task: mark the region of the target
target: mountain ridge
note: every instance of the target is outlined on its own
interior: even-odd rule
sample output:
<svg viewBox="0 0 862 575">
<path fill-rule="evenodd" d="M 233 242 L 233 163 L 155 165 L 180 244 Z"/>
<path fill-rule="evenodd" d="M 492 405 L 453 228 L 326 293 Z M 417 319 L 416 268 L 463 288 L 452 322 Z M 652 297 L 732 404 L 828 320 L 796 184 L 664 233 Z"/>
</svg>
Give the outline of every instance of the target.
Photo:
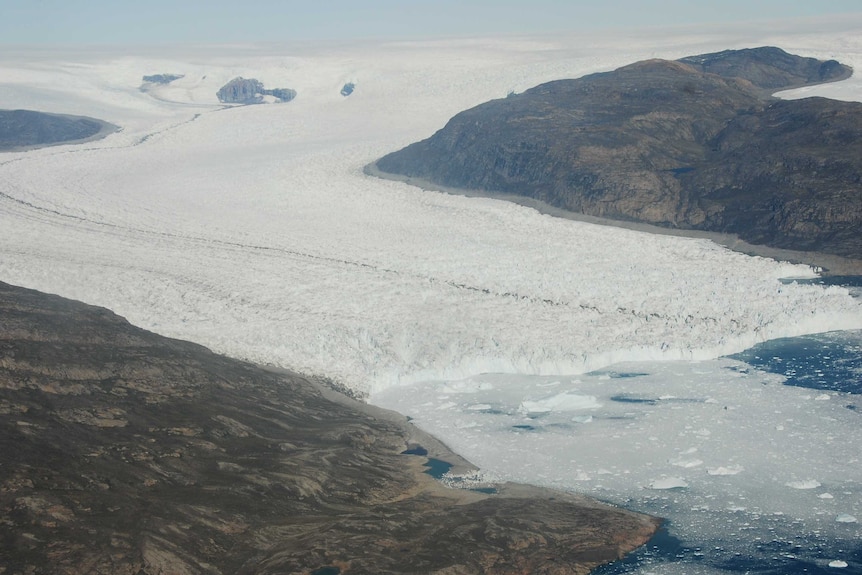
<svg viewBox="0 0 862 575">
<path fill-rule="evenodd" d="M 669 228 L 734 234 L 749 243 L 800 251 L 814 251 L 862 260 L 862 104 L 816 98 L 786 101 L 768 95 L 777 89 L 843 79 L 853 72 L 841 63 L 794 56 L 772 47 L 689 56 L 678 61 L 648 60 L 573 80 L 557 80 L 460 112 L 431 137 L 378 159 L 370 171 L 423 180 L 435 185 L 527 197 L 567 211 L 616 220 L 640 222 Z"/>
</svg>

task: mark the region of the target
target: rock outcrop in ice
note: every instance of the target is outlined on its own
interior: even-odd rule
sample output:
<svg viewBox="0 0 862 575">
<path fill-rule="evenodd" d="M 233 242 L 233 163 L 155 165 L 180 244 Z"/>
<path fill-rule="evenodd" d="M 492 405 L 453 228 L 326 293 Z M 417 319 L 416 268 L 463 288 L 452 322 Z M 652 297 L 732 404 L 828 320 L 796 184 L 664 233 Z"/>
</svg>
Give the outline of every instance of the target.
<svg viewBox="0 0 862 575">
<path fill-rule="evenodd" d="M 292 89 L 279 88 L 275 89 L 264 89 L 263 84 L 259 81 L 255 79 L 247 79 L 240 77 L 236 77 L 217 91 L 217 96 L 220 102 L 226 103 L 245 104 L 252 104 L 263 103 L 265 96 L 270 96 L 281 102 L 288 102 L 296 97 L 296 91 Z"/>
</svg>

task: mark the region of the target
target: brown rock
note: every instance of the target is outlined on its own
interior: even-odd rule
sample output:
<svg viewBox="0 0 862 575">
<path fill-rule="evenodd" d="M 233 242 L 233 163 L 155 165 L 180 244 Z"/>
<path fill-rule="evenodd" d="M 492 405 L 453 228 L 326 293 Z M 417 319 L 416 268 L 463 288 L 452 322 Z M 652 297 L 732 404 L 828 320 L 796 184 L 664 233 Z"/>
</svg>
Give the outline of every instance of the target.
<svg viewBox="0 0 862 575">
<path fill-rule="evenodd" d="M 797 57 L 768 47 L 689 57 L 675 62 L 659 60 L 642 61 L 611 72 L 546 83 L 517 95 L 484 104 L 458 114 L 432 137 L 381 158 L 370 168 L 451 189 L 475 190 L 526 197 L 555 208 L 588 215 L 676 228 L 735 234 L 747 242 L 785 249 L 823 252 L 862 261 L 862 104 L 815 98 L 782 102 L 768 95 L 777 89 L 841 79 L 850 75 L 850 69 L 836 62 Z"/>
<path fill-rule="evenodd" d="M 499 495 L 447 489 L 421 471 L 422 458 L 399 453 L 419 440 L 436 456 L 457 463 L 459 458 L 413 428 L 403 417 L 356 402 L 297 374 L 275 373 L 210 353 L 198 345 L 160 337 L 134 327 L 109 311 L 0 283 L 0 357 L 6 358 L 0 373 L 0 572 L 59 574 L 98 573 L 160 574 L 273 573 L 336 574 L 437 573 L 582 574 L 643 544 L 657 528 L 656 520 L 570 495 L 510 485 L 499 486 Z"/>
</svg>

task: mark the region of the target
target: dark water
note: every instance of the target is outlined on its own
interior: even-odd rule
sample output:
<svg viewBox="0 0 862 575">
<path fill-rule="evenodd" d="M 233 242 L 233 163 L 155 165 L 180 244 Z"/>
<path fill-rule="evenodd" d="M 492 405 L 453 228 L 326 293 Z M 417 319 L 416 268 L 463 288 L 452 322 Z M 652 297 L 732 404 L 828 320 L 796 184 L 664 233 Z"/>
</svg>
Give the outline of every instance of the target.
<svg viewBox="0 0 862 575">
<path fill-rule="evenodd" d="M 648 373 L 636 372 L 620 372 L 608 370 L 598 370 L 587 373 L 587 375 L 594 376 L 602 376 L 602 375 L 610 377 L 612 379 L 619 379 L 640 377 L 644 376 L 649 375 Z"/>
<path fill-rule="evenodd" d="M 593 571 L 591 575 L 615 575 L 629 573 L 651 563 L 677 561 L 683 559 L 694 550 L 685 547 L 680 540 L 669 533 L 665 523 L 656 533 L 650 541 L 637 552 L 629 555 L 621 560 L 601 567 Z"/>
<path fill-rule="evenodd" d="M 425 472 L 436 479 L 442 479 L 444 475 L 450 471 L 452 467 L 451 463 L 435 458 L 428 458 L 424 466 L 426 468 Z M 418 445 L 401 452 L 402 455 L 415 455 L 424 457 L 428 455 L 427 449 L 419 445 Z"/>
<path fill-rule="evenodd" d="M 705 544 L 706 549 L 688 546 L 669 533 L 667 525 L 646 545 L 625 559 L 603 567 L 593 572 L 599 575 L 618 575 L 636 572 L 644 573 L 661 572 L 661 564 L 677 563 L 674 573 L 698 572 L 701 568 L 731 573 L 746 573 L 762 575 L 862 575 L 862 543 L 855 541 L 835 542 L 805 536 L 778 538 L 751 545 L 749 553 L 728 552 Z M 786 376 L 786 384 L 823 391 L 848 393 L 847 408 L 862 411 L 862 330 L 827 333 L 768 341 L 731 357 L 761 370 Z M 862 277 L 813 279 L 817 283 L 848 286 L 855 297 L 862 297 Z M 830 568 L 827 563 L 838 556 L 849 565 L 845 568 Z M 615 401 L 632 402 L 649 401 L 649 398 L 614 397 Z"/>
<path fill-rule="evenodd" d="M 442 460 L 430 457 L 424 466 L 427 468 L 425 472 L 436 479 L 442 479 L 444 475 L 450 471 L 452 467 L 452 465 Z"/>
<path fill-rule="evenodd" d="M 763 343 L 731 357 L 747 363 L 762 370 L 787 376 L 786 384 L 813 389 L 862 394 L 862 330 L 827 333 L 793 338 L 779 339 Z M 840 276 L 805 281 L 822 285 L 838 285 L 848 288 L 854 297 L 862 299 L 862 276 Z"/>
<path fill-rule="evenodd" d="M 643 404 L 654 405 L 658 403 L 658 399 L 650 398 L 637 397 L 629 395 L 616 395 L 611 397 L 610 396 L 611 401 L 622 403 L 630 403 Z"/>
<path fill-rule="evenodd" d="M 796 386 L 820 390 L 862 394 L 862 330 L 833 332 L 800 337 L 779 339 L 766 342 L 731 357 L 768 372 L 780 374 L 787 377 L 786 384 Z"/>
<path fill-rule="evenodd" d="M 820 390 L 862 394 L 862 330 L 826 333 L 774 340 L 760 344 L 732 357 L 762 370 L 783 375 L 787 378 L 786 384 Z M 821 278 L 807 281 L 823 285 L 840 285 L 848 288 L 855 297 L 862 299 L 862 277 L 856 276 Z"/>
<path fill-rule="evenodd" d="M 777 539 L 760 542 L 744 553 L 707 545 L 700 547 L 687 545 L 668 531 L 669 524 L 660 529 L 648 543 L 622 560 L 601 567 L 593 571 L 592 575 L 622 575 L 634 573 L 644 574 L 663 573 L 660 565 L 679 564 L 673 573 L 697 574 L 706 569 L 710 572 L 759 575 L 862 575 L 862 548 L 857 541 L 846 545 L 808 539 L 802 537 L 786 540 Z M 827 565 L 838 556 L 849 565 L 845 568 L 834 568 Z"/>
</svg>

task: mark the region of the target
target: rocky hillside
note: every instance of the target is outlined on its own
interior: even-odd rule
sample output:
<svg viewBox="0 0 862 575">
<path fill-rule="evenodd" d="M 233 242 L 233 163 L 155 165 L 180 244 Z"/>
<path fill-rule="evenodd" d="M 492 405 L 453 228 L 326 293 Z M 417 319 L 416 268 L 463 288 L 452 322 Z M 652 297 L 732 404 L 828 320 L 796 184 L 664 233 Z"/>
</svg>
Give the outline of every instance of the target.
<svg viewBox="0 0 862 575">
<path fill-rule="evenodd" d="M 752 49 L 728 50 L 683 58 L 679 61 L 687 64 L 702 72 L 714 74 L 729 78 L 740 78 L 750 82 L 767 96 L 777 90 L 846 79 L 852 74 L 852 70 L 834 60 L 822 61 L 790 54 L 776 47 L 761 47 Z"/>
<path fill-rule="evenodd" d="M 667 227 L 732 233 L 751 243 L 797 250 L 813 250 L 862 260 L 862 104 L 815 98 L 785 102 L 767 95 L 778 89 L 846 78 L 852 70 L 836 62 L 803 58 L 769 47 L 694 56 L 677 61 L 650 60 L 573 80 L 554 81 L 460 113 L 432 137 L 379 159 L 376 170 L 439 186 L 526 196 L 565 210 L 615 219 L 645 222 Z"/>
<path fill-rule="evenodd" d="M 644 543 L 657 527 L 653 519 L 567 495 L 508 485 L 494 495 L 445 488 L 421 470 L 425 457 L 399 454 L 419 440 L 434 455 L 453 461 L 457 458 L 397 415 L 361 405 L 296 374 L 277 374 L 214 354 L 195 344 L 167 339 L 136 328 L 109 311 L 0 283 L 0 574 L 234 574 L 301 573 L 317 575 L 411 573 L 581 574 Z"/>
<path fill-rule="evenodd" d="M 101 137 L 116 130 L 115 126 L 94 118 L 57 114 L 53 114 L 29 110 L 0 110 L 0 151 L 18 151 L 45 146 L 84 141 Z"/>
</svg>

